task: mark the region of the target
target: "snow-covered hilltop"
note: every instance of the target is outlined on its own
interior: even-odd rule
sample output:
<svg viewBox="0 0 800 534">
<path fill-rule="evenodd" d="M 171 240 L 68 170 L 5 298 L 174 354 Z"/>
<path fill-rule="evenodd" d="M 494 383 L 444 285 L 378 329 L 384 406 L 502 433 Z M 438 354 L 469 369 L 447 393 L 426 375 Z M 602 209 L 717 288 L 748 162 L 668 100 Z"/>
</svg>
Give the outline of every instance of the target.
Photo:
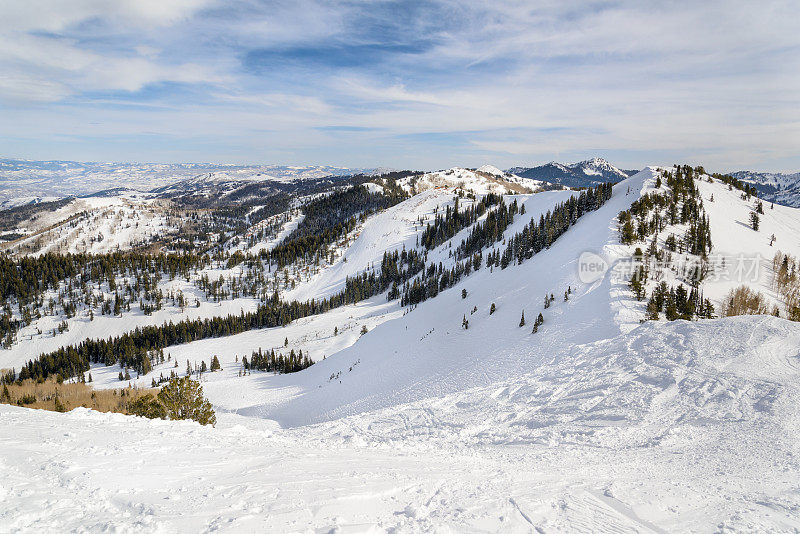
<svg viewBox="0 0 800 534">
<path fill-rule="evenodd" d="M 404 189 L 415 193 L 437 188 L 453 188 L 476 194 L 494 193 L 499 194 L 534 193 L 549 189 L 562 189 L 562 187 L 538 180 L 518 176 L 510 172 L 505 172 L 491 165 L 485 165 L 477 169 L 454 168 L 412 176 L 404 179 L 400 182 Z"/>
<path fill-rule="evenodd" d="M 82 377 L 91 371 L 93 388 L 148 387 L 175 373 L 198 378 L 218 414 L 217 428 L 76 409 L 61 415 L 0 404 L 0 414 L 16 431 L 1 438 L 0 482 L 7 488 L 0 523 L 20 530 L 183 530 L 547 532 L 554 531 L 792 531 L 800 528 L 796 474 L 800 468 L 800 321 L 796 270 L 800 265 L 800 209 L 761 202 L 738 183 L 709 176 L 700 169 L 648 167 L 631 176 L 597 159 L 565 169 L 603 183 L 611 172 L 616 183 L 578 192 L 491 167 L 363 177 L 304 192 L 285 204 L 260 201 L 241 209 L 189 208 L 172 218 L 196 218 L 192 255 L 162 249 L 175 264 L 116 259 L 101 271 L 77 262 L 75 277 L 8 299 L 12 319 L 20 322 L 8 349 L 0 350 L 0 367 L 19 367 L 28 359 L 72 345 L 71 367 Z M 50 230 L 56 240 L 116 221 L 130 229 L 174 228 L 173 223 L 121 205 L 94 206 L 110 212 L 97 220 L 70 204 L 77 217 Z M 80 361 L 78 343 L 125 334 L 140 336 L 102 349 L 95 360 Z M 310 357 L 315 363 L 297 372 L 282 373 L 264 358 Z M 198 374 L 194 368 L 214 358 L 222 369 Z M 168 200 L 145 196 L 135 201 L 148 206 Z M 163 327 L 156 335 L 142 334 L 145 325 Z"/>
</svg>

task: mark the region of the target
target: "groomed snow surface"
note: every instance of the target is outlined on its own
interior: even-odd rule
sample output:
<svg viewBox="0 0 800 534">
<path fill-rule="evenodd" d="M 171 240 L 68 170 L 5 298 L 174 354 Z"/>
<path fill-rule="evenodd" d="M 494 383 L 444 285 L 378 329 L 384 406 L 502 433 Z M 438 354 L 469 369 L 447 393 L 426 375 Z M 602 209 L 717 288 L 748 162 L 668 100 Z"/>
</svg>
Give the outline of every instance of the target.
<svg viewBox="0 0 800 534">
<path fill-rule="evenodd" d="M 577 258 L 590 250 L 612 261 L 632 252 L 618 244 L 615 216 L 654 184 L 655 169 L 648 169 L 615 186 L 613 198 L 600 210 L 587 214 L 548 250 L 506 270 L 481 268 L 454 287 L 409 311 L 381 296 L 281 327 L 167 348 L 171 359 L 134 383 L 145 386 L 161 373 L 218 355 L 224 370 L 203 375 L 203 387 L 219 414 L 217 428 L 76 410 L 60 414 L 0 405 L 0 531 L 305 532 L 796 532 L 800 522 L 800 324 L 773 317 L 740 317 L 715 320 L 637 323 L 643 311 L 621 284 L 607 277 L 587 285 L 578 280 Z M 338 290 L 345 278 L 379 261 L 384 251 L 413 246 L 422 226 L 415 222 L 452 201 L 452 191 L 433 189 L 368 220 L 340 260 L 294 290 L 302 299 Z M 716 196 L 707 206 L 717 250 L 730 254 L 748 251 L 768 255 L 776 248 L 800 256 L 800 216 L 791 208 L 768 210 L 757 234 L 744 224 L 749 204 L 721 184 L 702 184 L 703 197 Z M 240 377 L 241 358 L 258 349 L 302 350 L 318 362 L 300 373 L 284 375 L 257 372 Z M 507 231 L 507 236 L 575 192 L 554 191 L 513 197 L 527 209 Z M 92 368 L 96 387 L 118 387 L 118 367 Z M 706 294 L 716 300 L 729 290 L 729 280 L 709 284 Z M 429 253 L 428 261 L 451 262 L 448 243 Z M 768 274 L 750 284 L 769 293 Z M 546 321 L 535 335 L 530 330 L 539 311 Z M 557 297 L 549 309 L 542 308 L 545 293 Z M 452 239 L 456 246 L 468 232 L 467 228 Z M 463 315 L 471 321 L 468 331 L 460 327 Z M 766 240 L 773 231 L 778 239 L 774 248 Z M 519 327 L 523 309 L 528 324 Z"/>
</svg>

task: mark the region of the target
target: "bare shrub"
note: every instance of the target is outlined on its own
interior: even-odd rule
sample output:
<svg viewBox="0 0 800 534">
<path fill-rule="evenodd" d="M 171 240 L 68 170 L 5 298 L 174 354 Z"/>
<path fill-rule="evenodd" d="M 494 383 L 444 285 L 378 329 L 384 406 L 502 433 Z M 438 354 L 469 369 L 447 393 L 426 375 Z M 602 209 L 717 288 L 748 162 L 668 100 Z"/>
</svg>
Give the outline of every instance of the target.
<svg viewBox="0 0 800 534">
<path fill-rule="evenodd" d="M 763 294 L 743 285 L 735 289 L 731 290 L 723 302 L 722 311 L 722 316 L 755 315 L 764 315 L 774 313 L 775 310 L 770 310 L 766 299 Z"/>
</svg>

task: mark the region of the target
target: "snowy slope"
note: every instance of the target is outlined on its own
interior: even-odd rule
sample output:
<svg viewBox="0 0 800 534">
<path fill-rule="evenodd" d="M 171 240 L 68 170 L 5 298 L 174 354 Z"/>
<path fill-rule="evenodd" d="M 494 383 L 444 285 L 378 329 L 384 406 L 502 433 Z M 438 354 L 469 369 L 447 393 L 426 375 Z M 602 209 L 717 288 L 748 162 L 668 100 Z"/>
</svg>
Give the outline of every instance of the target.
<svg viewBox="0 0 800 534">
<path fill-rule="evenodd" d="M 443 210 L 445 206 L 452 205 L 454 196 L 452 190 L 442 189 L 433 189 L 422 193 L 369 219 L 359 230 L 355 240 L 335 263 L 294 290 L 287 293 L 286 298 L 300 300 L 325 297 L 342 290 L 347 277 L 358 274 L 371 265 L 379 265 L 385 252 L 400 250 L 404 247 L 410 250 L 416 246 L 416 238 L 425 228 L 425 222 L 433 218 L 434 209 Z"/>
<path fill-rule="evenodd" d="M 143 387 L 178 364 L 219 357 L 224 371 L 203 374 L 203 387 L 221 416 L 218 429 L 101 415 L 81 410 L 62 416 L 0 406 L 0 413 L 20 430 L 0 440 L 9 460 L 0 462 L 7 509 L 0 522 L 28 529 L 68 529 L 79 524 L 91 529 L 332 531 L 578 531 L 657 532 L 688 531 L 789 531 L 800 528 L 796 474 L 800 465 L 800 324 L 773 317 L 738 317 L 712 320 L 639 323 L 644 311 L 622 280 L 607 276 L 582 284 L 577 267 L 582 254 L 593 252 L 611 265 L 630 256 L 636 246 L 620 245 L 616 215 L 653 188 L 660 169 L 652 167 L 618 183 L 610 202 L 583 217 L 547 250 L 505 270 L 481 268 L 435 298 L 405 309 L 381 296 L 288 325 L 168 348 L 171 360 L 135 382 Z M 433 187 L 365 221 L 335 261 L 288 294 L 299 299 L 331 294 L 350 276 L 378 263 L 385 251 L 413 247 L 427 217 L 452 202 L 457 188 L 486 193 L 492 168 L 427 179 Z M 747 283 L 779 302 L 771 287 L 771 259 L 777 248 L 800 257 L 800 215 L 796 209 L 766 205 L 759 233 L 746 224 L 753 204 L 720 182 L 697 181 L 710 220 L 715 254 L 755 256 L 764 270 Z M 256 372 L 240 377 L 241 358 L 259 348 L 280 350 L 284 346 L 309 353 L 318 363 L 290 376 Z M 550 191 L 508 196 L 526 208 L 506 231 L 506 238 L 577 192 Z M 704 294 L 718 303 L 739 280 L 708 280 Z M 116 367 L 92 369 L 97 387 L 117 387 Z M 450 242 L 429 252 L 428 261 L 452 265 Z M 539 311 L 546 321 L 536 334 L 530 328 Z M 557 297 L 551 308 L 543 309 L 544 295 Z M 450 241 L 457 244 L 470 231 L 467 227 Z M 108 476 L 109 466 L 118 466 L 120 476 Z M 56 439 L 64 441 L 57 450 L 46 444 Z M 519 327 L 523 310 L 528 324 Z"/>
<path fill-rule="evenodd" d="M 256 419 L 223 414 L 217 428 L 100 414 L 80 409 L 65 415 L 0 405 L 0 417 L 16 431 L 0 435 L 0 478 L 5 486 L 0 522 L 13 530 L 166 531 L 226 531 L 455 532 L 604 531 L 624 532 L 789 531 L 800 528 L 796 474 L 800 466 L 797 434 L 800 429 L 797 345 L 800 327 L 775 318 L 738 318 L 700 323 L 677 322 L 646 325 L 635 334 L 593 344 L 561 358 L 556 354 L 537 371 L 484 387 L 314 426 L 285 430 Z"/>
<path fill-rule="evenodd" d="M 167 204 L 146 194 L 136 193 L 126 193 L 112 196 L 93 196 L 75 199 L 59 209 L 41 212 L 20 224 L 16 230 L 25 236 L 12 242 L 0 244 L 0 250 L 17 255 L 40 255 L 48 252 L 71 253 L 100 253 L 128 249 L 146 244 L 170 234 L 176 233 L 182 221 L 169 217 Z"/>
</svg>

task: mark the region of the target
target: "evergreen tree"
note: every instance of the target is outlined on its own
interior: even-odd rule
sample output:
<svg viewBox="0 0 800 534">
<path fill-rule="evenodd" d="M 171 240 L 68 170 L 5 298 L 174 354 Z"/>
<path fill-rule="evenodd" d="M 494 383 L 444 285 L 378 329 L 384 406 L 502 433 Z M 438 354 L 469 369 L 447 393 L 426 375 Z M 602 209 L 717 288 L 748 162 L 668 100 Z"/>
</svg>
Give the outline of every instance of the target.
<svg viewBox="0 0 800 534">
<path fill-rule="evenodd" d="M 211 362 L 210 370 L 213 372 L 219 370 L 221 370 L 221 366 L 218 357 L 214 355 Z"/>
<path fill-rule="evenodd" d="M 659 320 L 659 308 L 655 297 L 651 297 L 648 302 L 646 310 L 646 318 L 649 320 Z"/>
<path fill-rule="evenodd" d="M 758 231 L 759 229 L 760 223 L 760 219 L 757 213 L 755 212 L 750 212 L 750 223 L 751 227 L 754 231 Z"/>
<path fill-rule="evenodd" d="M 137 398 L 128 404 L 128 412 L 133 415 L 154 419 L 167 419 L 167 412 L 165 407 L 159 400 L 159 399 L 151 394 L 147 394 Z"/>
<path fill-rule="evenodd" d="M 215 426 L 216 418 L 211 403 L 204 398 L 202 387 L 199 382 L 194 381 L 187 377 L 173 379 L 158 393 L 158 400 L 164 407 L 166 418 L 173 420 L 183 420 L 190 419 L 205 425 L 210 424 Z"/>
<path fill-rule="evenodd" d="M 519 325 L 519 327 L 521 327 L 525 326 L 526 323 L 525 322 L 524 309 L 522 312 L 521 319 Z"/>
<path fill-rule="evenodd" d="M 491 302 L 489 313 L 491 316 L 496 310 L 496 306 L 494 302 L 492 304 Z"/>
</svg>

